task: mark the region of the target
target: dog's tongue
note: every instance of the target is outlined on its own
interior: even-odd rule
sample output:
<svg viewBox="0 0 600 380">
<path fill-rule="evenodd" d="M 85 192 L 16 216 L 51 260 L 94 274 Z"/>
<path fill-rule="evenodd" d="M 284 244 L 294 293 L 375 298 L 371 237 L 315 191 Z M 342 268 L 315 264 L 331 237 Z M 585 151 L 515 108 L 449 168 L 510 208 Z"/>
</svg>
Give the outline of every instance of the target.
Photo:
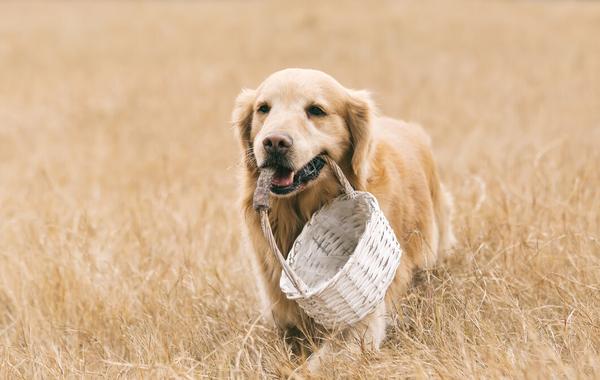
<svg viewBox="0 0 600 380">
<path fill-rule="evenodd" d="M 294 173 L 292 170 L 288 170 L 284 169 L 285 170 L 277 170 L 277 171 L 272 179 L 272 184 L 279 187 L 287 187 L 293 184 Z"/>
</svg>

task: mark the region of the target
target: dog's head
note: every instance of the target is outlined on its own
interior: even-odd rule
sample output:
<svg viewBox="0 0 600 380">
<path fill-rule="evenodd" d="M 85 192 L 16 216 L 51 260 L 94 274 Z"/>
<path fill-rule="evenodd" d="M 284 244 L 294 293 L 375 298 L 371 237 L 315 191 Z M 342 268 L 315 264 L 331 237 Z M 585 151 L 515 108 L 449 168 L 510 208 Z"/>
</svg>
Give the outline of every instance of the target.
<svg viewBox="0 0 600 380">
<path fill-rule="evenodd" d="M 346 160 L 354 186 L 363 188 L 366 179 L 371 148 L 370 122 L 374 111 L 371 99 L 367 92 L 347 89 L 330 76 L 319 71 L 302 69 L 287 69 L 272 74 L 255 90 L 243 90 L 237 98 L 233 118 L 244 152 L 245 165 L 255 174 L 257 168 L 272 167 L 277 170 L 271 188 L 271 192 L 282 197 L 297 193 L 318 181 L 324 163 L 320 155 L 327 154 L 338 162 Z"/>
</svg>

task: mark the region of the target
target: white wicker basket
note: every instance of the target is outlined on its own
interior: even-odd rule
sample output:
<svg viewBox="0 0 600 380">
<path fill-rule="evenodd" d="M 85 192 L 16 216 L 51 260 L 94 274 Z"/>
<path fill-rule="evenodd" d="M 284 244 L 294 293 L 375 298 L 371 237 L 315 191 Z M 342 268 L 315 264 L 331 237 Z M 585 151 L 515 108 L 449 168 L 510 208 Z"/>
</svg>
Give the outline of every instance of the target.
<svg viewBox="0 0 600 380">
<path fill-rule="evenodd" d="M 344 193 L 314 213 L 293 244 L 286 261 L 279 250 L 272 233 L 268 216 L 268 195 L 263 197 L 262 202 L 255 197 L 255 208 L 260 212 L 262 229 L 268 242 L 283 268 L 279 286 L 289 299 L 295 300 L 304 311 L 317 322 L 328 328 L 350 325 L 360 320 L 375 309 L 378 304 L 383 301 L 387 288 L 393 279 L 401 257 L 402 251 L 395 235 L 373 195 L 367 192 L 360 192 L 353 189 L 336 163 L 326 155 L 325 159 L 344 188 Z M 271 184 L 269 179 L 263 183 Z"/>
</svg>

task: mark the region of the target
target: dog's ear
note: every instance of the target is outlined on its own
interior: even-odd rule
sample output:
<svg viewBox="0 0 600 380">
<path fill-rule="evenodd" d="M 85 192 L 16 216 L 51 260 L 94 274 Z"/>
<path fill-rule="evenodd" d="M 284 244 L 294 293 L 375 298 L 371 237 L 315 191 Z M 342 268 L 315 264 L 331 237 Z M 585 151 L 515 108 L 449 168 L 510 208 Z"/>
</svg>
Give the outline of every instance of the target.
<svg viewBox="0 0 600 380">
<path fill-rule="evenodd" d="M 370 164 L 370 158 L 372 151 L 372 127 L 371 123 L 374 118 L 375 110 L 374 103 L 368 91 L 360 90 L 361 91 L 349 90 L 349 95 L 346 104 L 346 123 L 349 129 L 350 135 L 350 140 L 352 152 L 351 167 L 360 187 L 365 188 Z"/>
<path fill-rule="evenodd" d="M 254 161 L 252 149 L 251 131 L 253 112 L 253 106 L 257 91 L 249 89 L 243 89 L 238 96 L 237 96 L 232 114 L 232 122 L 241 145 L 244 162 L 251 167 Z"/>
</svg>

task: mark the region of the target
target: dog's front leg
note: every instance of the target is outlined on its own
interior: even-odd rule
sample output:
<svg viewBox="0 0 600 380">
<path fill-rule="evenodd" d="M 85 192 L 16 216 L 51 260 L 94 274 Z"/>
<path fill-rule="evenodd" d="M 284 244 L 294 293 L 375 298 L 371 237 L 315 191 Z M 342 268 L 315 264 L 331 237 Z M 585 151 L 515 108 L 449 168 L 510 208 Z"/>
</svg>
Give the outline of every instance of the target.
<svg viewBox="0 0 600 380">
<path fill-rule="evenodd" d="M 315 352 L 309 357 L 306 363 L 306 368 L 311 372 L 317 372 L 323 363 L 337 356 L 346 354 L 357 354 L 366 351 L 378 351 L 385 336 L 387 322 L 385 302 L 382 301 L 374 311 L 374 312 L 352 326 L 345 329 L 327 341 Z"/>
</svg>

